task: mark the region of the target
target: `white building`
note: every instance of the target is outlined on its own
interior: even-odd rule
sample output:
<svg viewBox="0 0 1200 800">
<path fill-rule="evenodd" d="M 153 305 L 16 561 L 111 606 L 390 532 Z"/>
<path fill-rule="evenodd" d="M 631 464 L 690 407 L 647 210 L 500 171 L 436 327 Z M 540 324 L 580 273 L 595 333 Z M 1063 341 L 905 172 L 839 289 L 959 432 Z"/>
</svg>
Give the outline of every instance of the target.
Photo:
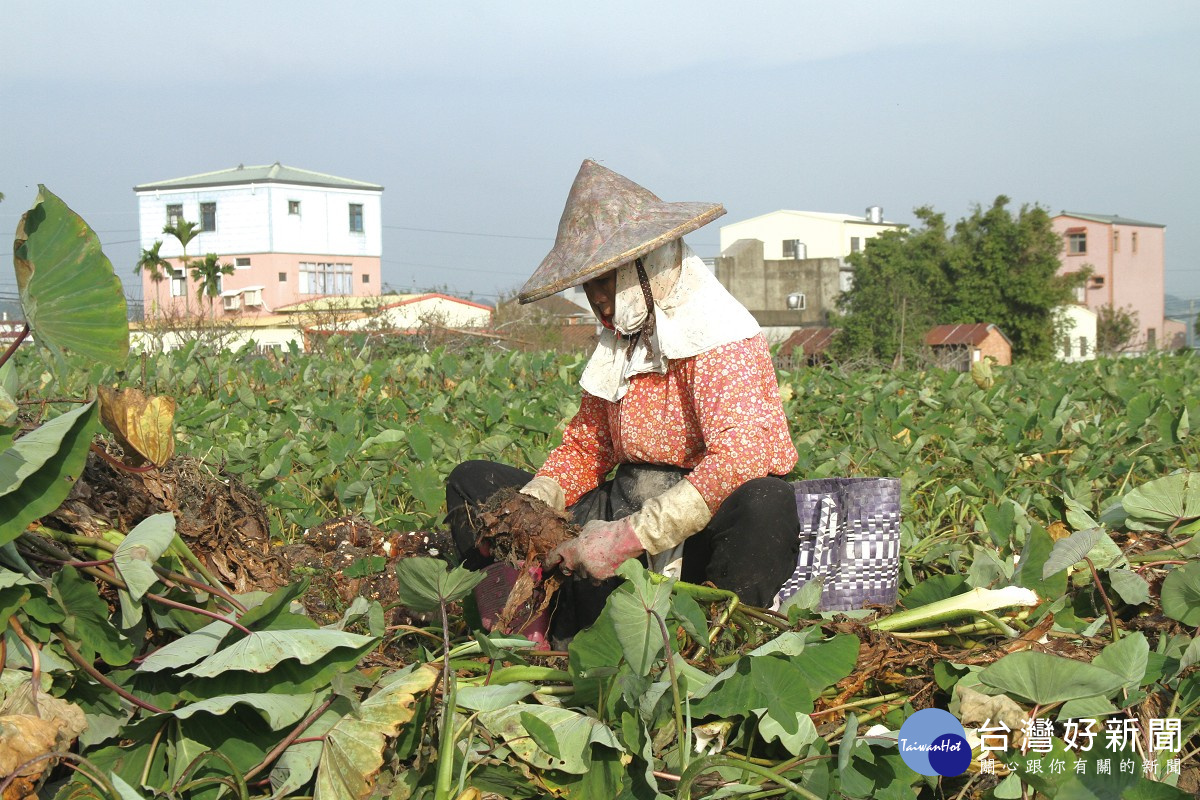
<svg viewBox="0 0 1200 800">
<path fill-rule="evenodd" d="M 779 210 L 720 227 L 720 246 L 722 253 L 737 241 L 744 239 L 757 239 L 764 243 L 763 259 L 768 260 L 819 258 L 843 258 L 864 248 L 867 240 L 886 230 L 901 229 L 904 225 L 883 221 L 882 209 L 876 206 L 868 209 L 865 216 L 858 217 L 845 214 L 788 210 Z"/>
<path fill-rule="evenodd" d="M 1061 335 L 1056 354 L 1059 361 L 1072 362 L 1095 359 L 1097 349 L 1097 313 L 1083 305 L 1073 304 L 1056 308 Z"/>
<path fill-rule="evenodd" d="M 147 320 L 167 309 L 207 311 L 207 303 L 196 306 L 197 282 L 178 264 L 183 252 L 177 239 L 162 230 L 182 219 L 198 224 L 199 234 L 188 244 L 186 256 L 193 261 L 211 252 L 236 269 L 220 281 L 225 297 L 237 297 L 237 302 L 219 302 L 218 316 L 268 314 L 275 308 L 324 295 L 378 295 L 382 291 L 380 265 L 382 251 L 381 208 L 382 186 L 276 164 L 245 166 L 134 186 L 138 202 L 141 246 L 146 250 L 161 240 L 160 255 L 173 262 L 171 279 L 157 283 L 143 271 L 143 290 Z"/>
</svg>

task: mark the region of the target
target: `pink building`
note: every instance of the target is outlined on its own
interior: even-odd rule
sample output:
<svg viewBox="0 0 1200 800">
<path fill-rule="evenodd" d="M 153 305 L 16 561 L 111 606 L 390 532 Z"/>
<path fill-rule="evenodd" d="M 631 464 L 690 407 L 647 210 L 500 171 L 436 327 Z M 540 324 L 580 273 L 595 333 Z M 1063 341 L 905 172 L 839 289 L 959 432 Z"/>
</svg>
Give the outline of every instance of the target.
<svg viewBox="0 0 1200 800">
<path fill-rule="evenodd" d="M 1079 296 L 1080 302 L 1093 310 L 1109 305 L 1116 309 L 1128 308 L 1137 312 L 1141 332 L 1132 349 L 1140 350 L 1174 346 L 1165 328 L 1164 308 L 1165 282 L 1164 225 L 1127 219 L 1117 216 L 1063 212 L 1052 219 L 1053 227 L 1063 238 L 1061 275 L 1090 268 L 1091 276 Z"/>
<path fill-rule="evenodd" d="M 214 305 L 217 318 L 270 314 L 274 309 L 323 296 L 360 296 L 381 294 L 381 186 L 276 164 L 245 166 L 136 186 L 142 249 L 161 241 L 160 254 L 173 264 L 169 279 L 155 283 L 143 270 L 144 307 L 147 320 L 174 312 L 209 315 L 208 297 L 197 301 L 198 283 L 180 265 L 183 252 L 176 237 L 163 233 L 163 227 L 183 219 L 198 224 L 199 234 L 186 246 L 188 260 L 201 259 L 210 252 L 235 268 L 233 274 L 224 276 Z"/>
</svg>

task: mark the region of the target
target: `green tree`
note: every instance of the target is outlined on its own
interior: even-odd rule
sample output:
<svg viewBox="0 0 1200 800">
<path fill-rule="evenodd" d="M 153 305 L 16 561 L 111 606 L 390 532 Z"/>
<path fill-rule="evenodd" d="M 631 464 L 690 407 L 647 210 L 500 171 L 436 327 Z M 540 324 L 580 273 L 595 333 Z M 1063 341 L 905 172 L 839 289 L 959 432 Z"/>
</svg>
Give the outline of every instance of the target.
<svg viewBox="0 0 1200 800">
<path fill-rule="evenodd" d="M 848 257 L 855 273 L 852 286 L 839 300 L 842 330 L 832 343 L 835 357 L 865 357 L 902 363 L 905 353 L 916 353 L 923 345 L 924 333 L 936 322 L 945 290 L 940 266 L 948 258 L 945 218 L 926 206 L 914 212 L 925 225 L 914 229 L 890 230 L 871 240 L 867 248 Z"/>
<path fill-rule="evenodd" d="M 1097 348 L 1100 353 L 1108 355 L 1118 354 L 1132 346 L 1140 328 L 1138 312 L 1131 307 L 1117 308 L 1109 304 L 1097 308 Z"/>
<path fill-rule="evenodd" d="M 197 283 L 197 298 L 199 303 L 203 297 L 207 296 L 210 309 L 210 318 L 215 319 L 215 312 L 214 301 L 221 291 L 221 276 L 232 275 L 235 271 L 234 265 L 227 263 L 220 263 L 218 254 L 208 253 L 201 259 L 193 263 L 191 270 L 192 277 Z"/>
<path fill-rule="evenodd" d="M 187 246 L 200 232 L 199 225 L 181 218 L 174 224 L 164 225 L 162 232 L 177 239 L 181 246 L 182 251 L 181 262 L 181 268 L 186 276 L 190 263 L 187 253 Z M 185 301 L 185 309 L 190 312 L 190 305 L 186 289 L 183 294 Z"/>
<path fill-rule="evenodd" d="M 1061 240 L 1051 227 L 1049 214 L 1038 206 L 1023 206 L 1014 216 L 1007 208 L 1010 199 L 1000 195 L 987 210 L 977 206 L 971 216 L 957 222 L 950 234 L 942 215 L 925 206 L 914 212 L 922 224 L 914 229 L 885 233 L 869 241 L 866 250 L 849 258 L 854 270 L 854 285 L 840 300 L 844 316 L 835 352 L 840 356 L 865 355 L 902 362 L 905 353 L 919 347 L 926 331 L 934 324 L 989 322 L 997 325 L 1012 342 L 1014 358 L 1044 359 L 1052 356 L 1058 337 L 1054 308 L 1072 302 L 1074 289 L 1086 278 L 1086 274 L 1058 275 Z"/>
<path fill-rule="evenodd" d="M 163 243 L 161 240 L 156 240 L 152 247 L 143 249 L 134 269 L 135 274 L 146 272 L 154 283 L 156 297 L 155 306 L 161 307 L 160 285 L 171 268 L 171 263 L 160 255 L 160 249 Z"/>
</svg>

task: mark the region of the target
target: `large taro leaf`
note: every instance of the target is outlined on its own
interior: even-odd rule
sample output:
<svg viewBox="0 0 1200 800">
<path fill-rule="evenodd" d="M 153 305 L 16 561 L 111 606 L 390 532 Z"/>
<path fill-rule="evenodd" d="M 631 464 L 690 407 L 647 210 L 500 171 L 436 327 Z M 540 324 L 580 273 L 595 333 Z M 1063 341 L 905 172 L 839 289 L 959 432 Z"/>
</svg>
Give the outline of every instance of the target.
<svg viewBox="0 0 1200 800">
<path fill-rule="evenodd" d="M 53 575 L 51 594 L 64 611 L 64 618 L 60 624 L 62 632 L 90 664 L 98 656 L 111 666 L 123 666 L 133 658 L 134 643 L 121 634 L 110 621 L 108 604 L 99 594 L 94 582 L 80 576 L 77 570 L 69 566 L 65 566 Z"/>
<path fill-rule="evenodd" d="M 978 675 L 984 684 L 1009 694 L 1042 705 L 1091 696 L 1107 696 L 1122 687 L 1125 682 L 1124 677 L 1103 667 L 1050 654 L 1031 651 L 1020 651 L 1003 657 L 987 667 Z"/>
<path fill-rule="evenodd" d="M 627 582 L 611 595 L 608 604 L 611 609 L 611 623 L 624 656 L 636 675 L 648 675 L 655 660 L 663 650 L 665 642 L 661 622 L 670 610 L 671 583 L 651 583 L 647 572 L 634 561 L 628 560 L 618 569 L 617 574 L 625 578 Z"/>
<path fill-rule="evenodd" d="M 285 660 L 292 659 L 306 665 L 313 664 L 337 648 L 360 648 L 374 641 L 373 637 L 341 631 L 321 629 L 313 630 L 292 629 L 277 631 L 256 631 L 207 657 L 199 663 L 178 674 L 199 677 L 217 677 L 228 670 L 266 673 Z"/>
<path fill-rule="evenodd" d="M 1193 561 L 1171 571 L 1164 580 L 1161 589 L 1161 598 L 1163 613 L 1167 616 L 1177 620 L 1190 627 L 1200 626 L 1200 562 Z"/>
<path fill-rule="evenodd" d="M 1122 505 L 1129 517 L 1126 524 L 1132 529 L 1164 530 L 1179 522 L 1200 517 L 1200 473 L 1189 472 L 1170 475 L 1146 483 L 1131 491 L 1122 498 Z"/>
<path fill-rule="evenodd" d="M 143 659 L 138 668 L 139 672 L 155 672 L 165 670 L 173 670 L 191 665 L 215 652 L 223 638 L 230 631 L 230 626 L 225 622 L 215 621 L 206 626 L 172 641 L 152 652 Z"/>
<path fill-rule="evenodd" d="M 346 715 L 328 731 L 319 764 L 313 800 L 357 800 L 368 797 L 373 791 L 376 776 L 383 763 L 382 752 L 388 738 L 395 737 L 402 727 L 413 719 L 419 697 L 430 690 L 438 678 L 438 670 L 430 664 L 423 664 L 410 672 L 398 674 L 363 702 L 357 710 Z"/>
<path fill-rule="evenodd" d="M 275 763 L 270 774 L 270 779 L 274 797 L 284 798 L 310 782 L 318 767 L 324 748 L 324 737 L 333 726 L 353 712 L 355 708 L 349 698 L 339 696 L 318 715 L 305 730 L 304 741 L 294 743 L 283 752 Z M 325 702 L 325 698 L 318 696 L 310 713 L 315 713 Z"/>
<path fill-rule="evenodd" d="M 268 724 L 272 730 L 280 730 L 301 720 L 309 711 L 313 703 L 315 695 L 310 693 L 298 694 L 264 693 L 226 695 L 208 699 L 182 706 L 169 712 L 174 717 L 184 719 L 201 712 L 217 715 L 223 715 L 236 705 L 246 705 L 256 710 Z"/>
<path fill-rule="evenodd" d="M 0 454 L 0 545 L 10 542 L 22 533 L 30 522 L 56 509 L 68 495 L 82 471 L 92 438 L 95 415 L 95 403 L 89 403 L 53 419 L 24 436 Z"/>
<path fill-rule="evenodd" d="M 126 305 L 121 285 L 91 228 L 60 199 L 40 184 L 38 196 L 33 207 L 23 215 L 18 225 L 14 245 L 14 264 L 21 303 L 28 323 L 39 343 L 56 353 L 68 349 L 90 360 L 121 368 L 127 358 L 129 343 Z"/>
<path fill-rule="evenodd" d="M 395 567 L 399 586 L 397 597 L 400 603 L 411 610 L 429 612 L 438 611 L 442 602 L 452 602 L 462 598 L 483 579 L 483 573 L 456 567 L 449 569 L 445 562 L 439 559 L 423 557 L 401 559 Z"/>
<path fill-rule="evenodd" d="M 622 752 L 624 749 L 614 733 L 598 719 L 569 709 L 529 704 L 515 704 L 505 708 L 479 714 L 479 720 L 493 735 L 503 738 L 514 754 L 538 769 L 554 769 L 573 774 L 583 774 L 588 772 L 591 759 L 590 745 L 595 742 Z M 550 732 L 552 749 L 557 749 L 557 755 L 553 755 L 538 744 L 523 722 L 531 716 L 543 725 L 538 727 L 543 738 Z"/>
</svg>

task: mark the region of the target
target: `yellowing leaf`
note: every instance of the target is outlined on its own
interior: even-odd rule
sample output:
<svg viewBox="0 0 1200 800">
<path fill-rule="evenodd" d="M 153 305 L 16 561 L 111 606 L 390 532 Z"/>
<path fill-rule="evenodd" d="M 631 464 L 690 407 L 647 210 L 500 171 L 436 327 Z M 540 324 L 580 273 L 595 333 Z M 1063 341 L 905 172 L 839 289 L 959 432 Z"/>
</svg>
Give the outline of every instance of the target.
<svg viewBox="0 0 1200 800">
<path fill-rule="evenodd" d="M 117 439 L 132 462 L 139 463 L 144 460 L 161 467 L 173 455 L 175 443 L 172 426 L 176 405 L 174 398 L 163 396 L 148 396 L 136 389 L 117 390 L 102 386 L 98 388 L 102 423 Z"/>
<path fill-rule="evenodd" d="M 371 795 L 377 774 L 383 763 L 382 752 L 388 738 L 395 737 L 403 726 L 412 720 L 418 698 L 432 688 L 438 677 L 438 670 L 429 664 L 423 664 L 416 669 L 400 676 L 365 700 L 357 710 L 345 716 L 328 731 L 321 756 L 315 787 L 314 800 L 360 800 Z"/>
</svg>

